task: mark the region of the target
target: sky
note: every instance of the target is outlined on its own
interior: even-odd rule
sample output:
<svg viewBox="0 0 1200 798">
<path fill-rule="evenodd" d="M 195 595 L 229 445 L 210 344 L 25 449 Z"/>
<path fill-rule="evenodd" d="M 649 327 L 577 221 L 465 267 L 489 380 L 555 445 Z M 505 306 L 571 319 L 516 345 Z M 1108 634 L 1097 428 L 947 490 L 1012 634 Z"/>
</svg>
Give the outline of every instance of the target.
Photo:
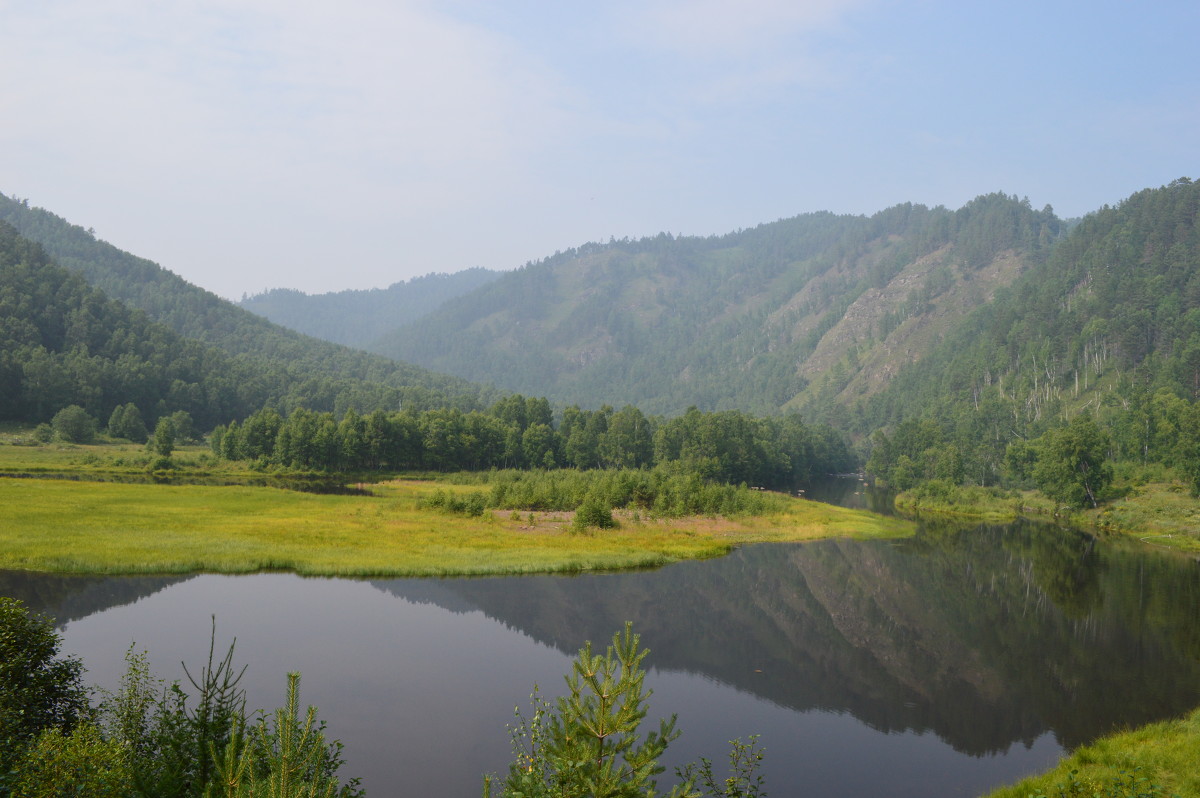
<svg viewBox="0 0 1200 798">
<path fill-rule="evenodd" d="M 510 269 L 586 242 L 657 235 L 717 235 L 815 210 L 868 215 L 902 202 L 957 208 L 980 194 L 1002 191 L 1072 218 L 1182 176 L 1200 178 L 1200 3 L 1189 0 L 1058 2 L 931 0 L 554 0 L 168 0 L 0 0 L 0 192 L 43 207 L 228 299 L 284 286 L 312 293 L 381 287 L 419 275 L 470 268 Z"/>
</svg>

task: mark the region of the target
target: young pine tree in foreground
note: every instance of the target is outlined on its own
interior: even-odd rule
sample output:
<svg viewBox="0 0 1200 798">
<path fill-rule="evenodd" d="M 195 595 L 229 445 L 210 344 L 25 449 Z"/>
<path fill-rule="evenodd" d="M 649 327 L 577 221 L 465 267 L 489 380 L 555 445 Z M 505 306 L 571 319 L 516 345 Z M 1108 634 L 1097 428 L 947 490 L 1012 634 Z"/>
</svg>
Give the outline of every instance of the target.
<svg viewBox="0 0 1200 798">
<path fill-rule="evenodd" d="M 756 798 L 762 795 L 762 778 L 755 773 L 763 757 L 755 739 L 748 745 L 735 740 L 730 758 L 733 771 L 727 779 L 717 780 L 707 759 L 678 771 L 679 783 L 660 793 L 656 777 L 666 769 L 658 761 L 679 733 L 675 728 L 675 717 L 660 721 L 658 730 L 641 736 L 638 728 L 647 715 L 646 702 L 652 692 L 644 687 L 645 672 L 641 665 L 649 650 L 639 648 L 640 639 L 628 621 L 602 656 L 593 653 L 591 642 L 585 644 L 566 679 L 569 695 L 559 698 L 553 707 L 541 699 L 535 686 L 533 717 L 526 719 L 518 711 L 519 722 L 512 732 L 515 759 L 502 786 L 501 798 L 690 798 L 706 795 L 716 798 Z M 485 798 L 491 797 L 491 778 L 485 778 Z M 706 791 L 696 790 L 697 779 Z"/>
</svg>

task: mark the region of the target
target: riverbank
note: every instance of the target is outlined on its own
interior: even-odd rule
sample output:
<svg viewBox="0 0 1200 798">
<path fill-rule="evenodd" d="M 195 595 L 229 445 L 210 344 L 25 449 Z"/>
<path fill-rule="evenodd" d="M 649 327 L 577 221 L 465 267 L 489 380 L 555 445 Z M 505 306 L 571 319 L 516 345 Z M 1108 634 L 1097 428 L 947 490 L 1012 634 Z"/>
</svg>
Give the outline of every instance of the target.
<svg viewBox="0 0 1200 798">
<path fill-rule="evenodd" d="M 1152 724 L 1103 738 L 1090 745 L 1080 747 L 1051 771 L 1021 781 L 990 793 L 986 798 L 1025 798 L 1048 795 L 1079 796 L 1103 795 L 1107 796 L 1200 798 L 1200 708 L 1184 717 Z"/>
<path fill-rule="evenodd" d="M 1094 509 L 1080 510 L 1059 506 L 1036 491 L 1020 491 L 974 486 L 957 486 L 935 481 L 897 495 L 895 505 L 898 511 L 911 516 L 929 514 L 1000 523 L 1026 518 L 1056 522 L 1100 533 L 1136 538 L 1144 543 L 1200 555 L 1200 504 L 1180 481 L 1161 477 L 1156 481 L 1120 484 L 1116 487 L 1115 496 Z"/>
</svg>

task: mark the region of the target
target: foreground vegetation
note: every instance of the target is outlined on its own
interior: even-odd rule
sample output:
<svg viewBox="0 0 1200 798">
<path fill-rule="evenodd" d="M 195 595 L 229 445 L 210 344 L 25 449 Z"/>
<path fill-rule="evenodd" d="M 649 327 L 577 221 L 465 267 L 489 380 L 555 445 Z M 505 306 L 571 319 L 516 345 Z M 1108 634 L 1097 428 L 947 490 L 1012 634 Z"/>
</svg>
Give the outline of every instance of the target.
<svg viewBox="0 0 1200 798">
<path fill-rule="evenodd" d="M 234 669 L 232 645 L 224 658 L 217 660 L 211 647 L 208 661 L 196 674 L 184 669 L 192 693 L 179 680 L 169 685 L 150 673 L 145 653 L 130 649 L 121 686 L 114 692 L 102 691 L 102 700 L 94 706 L 83 683 L 83 665 L 75 658 L 58 656 L 60 640 L 49 619 L 27 613 L 19 600 L 0 598 L 0 797 L 29 798 L 76 795 L 92 798 L 151 796 L 158 798 L 248 798 L 252 796 L 358 798 L 363 794 L 354 780 L 341 785 L 338 772 L 343 763 L 340 743 L 328 741 L 312 707 L 301 717 L 298 701 L 299 674 L 288 675 L 288 705 L 272 714 L 247 712 L 240 680 L 245 669 Z"/>
<path fill-rule="evenodd" d="M 271 713 L 248 712 L 232 645 L 221 660 L 215 658 L 215 620 L 208 662 L 195 674 L 184 668 L 191 695 L 180 680 L 168 685 L 149 671 L 146 654 L 130 649 L 121 686 L 93 706 L 83 685 L 81 662 L 58 654 L 60 640 L 49 619 L 28 614 L 20 601 L 0 597 L 0 798 L 48 798 L 75 794 L 92 798 L 363 798 L 358 779 L 342 780 L 342 744 L 327 738 L 314 706 L 301 715 L 298 694 L 300 675 L 288 674 L 287 704 Z M 503 798 L 586 794 L 601 798 L 659 795 L 657 780 L 665 769 L 658 761 L 677 734 L 674 716 L 643 737 L 640 728 L 651 691 L 644 688 L 646 650 L 628 622 L 603 655 L 594 654 L 589 641 L 580 652 L 566 683 L 570 692 L 552 706 L 535 698 L 534 715 L 513 729 L 514 759 L 503 781 L 484 775 L 484 794 L 491 797 L 496 780 Z M 733 741 L 731 776 L 718 782 L 708 760 L 675 771 L 679 782 L 664 794 L 676 798 L 750 798 L 761 794 L 762 780 L 755 772 L 764 755 L 754 742 Z"/>
<path fill-rule="evenodd" d="M 73 794 L 98 798 L 138 796 L 161 798 L 247 798 L 251 796 L 360 798 L 365 794 L 356 779 L 344 780 L 341 744 L 329 738 L 313 707 L 301 714 L 298 695 L 299 674 L 288 674 L 287 705 L 270 713 L 247 711 L 232 648 L 219 660 L 212 645 L 207 663 L 194 673 L 183 667 L 186 680 L 167 684 L 148 670 L 146 654 L 130 649 L 122 684 L 93 704 L 83 686 L 83 668 L 77 659 L 58 656 L 59 638 L 48 619 L 28 614 L 19 601 L 0 597 L 0 798 L 36 798 Z M 484 775 L 484 795 L 505 797 L 566 795 L 755 798 L 766 794 L 759 770 L 764 753 L 756 738 L 732 741 L 729 776 L 721 778 L 707 759 L 675 770 L 675 785 L 660 793 L 661 757 L 678 734 L 674 717 L 659 722 L 657 731 L 642 732 L 650 691 L 644 688 L 646 652 L 628 622 L 602 656 L 588 643 L 581 650 L 567 678 L 568 693 L 551 704 L 541 699 L 535 685 L 531 716 L 519 715 L 512 729 L 513 759 L 505 776 Z M 1108 737 L 1079 748 L 1051 771 L 995 791 L 988 798 L 1076 797 L 1135 798 L 1200 798 L 1200 712 Z"/>
<path fill-rule="evenodd" d="M 987 798 L 1029 798 L 1033 796 L 1062 796 L 1066 798 L 1100 796 L 1104 798 L 1153 798 L 1171 796 L 1194 798 L 1200 795 L 1200 769 L 1195 764 L 1200 761 L 1200 708 L 1182 718 L 1151 724 L 1140 728 L 1106 737 L 1077 749 L 1050 771 L 1024 780 L 991 793 Z"/>
</svg>

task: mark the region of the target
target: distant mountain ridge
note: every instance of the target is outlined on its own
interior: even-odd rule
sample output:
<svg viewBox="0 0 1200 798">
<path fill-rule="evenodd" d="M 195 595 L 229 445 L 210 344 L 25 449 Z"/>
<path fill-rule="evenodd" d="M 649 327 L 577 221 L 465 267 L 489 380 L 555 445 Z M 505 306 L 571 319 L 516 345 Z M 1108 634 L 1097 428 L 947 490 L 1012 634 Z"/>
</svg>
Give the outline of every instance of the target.
<svg viewBox="0 0 1200 798">
<path fill-rule="evenodd" d="M 979 197 L 957 211 L 904 203 L 869 217 L 814 213 L 709 238 L 669 236 L 586 245 L 504 274 L 486 286 L 445 303 L 439 310 L 382 338 L 372 350 L 433 369 L 583 406 L 632 403 L 651 413 L 678 414 L 690 406 L 768 413 L 794 408 L 807 413 L 881 390 L 902 363 L 914 360 L 959 319 L 1043 258 L 1066 227 L 1050 208 L 1034 211 L 1026 200 L 995 193 Z"/>
<path fill-rule="evenodd" d="M 379 338 L 400 326 L 416 321 L 434 311 L 447 301 L 487 284 L 499 277 L 499 272 L 476 267 L 449 274 L 432 273 L 395 283 L 384 289 L 350 290 L 315 295 L 288 288 L 276 288 L 242 299 L 237 305 L 277 324 L 313 337 L 360 349 L 367 349 Z"/>
</svg>

